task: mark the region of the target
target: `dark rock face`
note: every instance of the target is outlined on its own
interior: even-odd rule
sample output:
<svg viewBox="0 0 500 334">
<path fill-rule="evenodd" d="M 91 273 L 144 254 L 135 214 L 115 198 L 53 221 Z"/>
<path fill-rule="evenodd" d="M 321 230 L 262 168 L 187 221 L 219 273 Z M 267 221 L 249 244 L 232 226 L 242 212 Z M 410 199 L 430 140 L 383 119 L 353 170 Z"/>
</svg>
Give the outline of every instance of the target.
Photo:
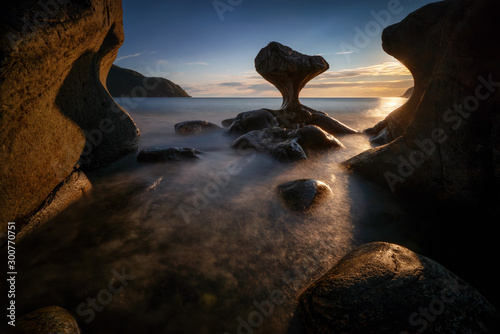
<svg viewBox="0 0 500 334">
<path fill-rule="evenodd" d="M 175 124 L 175 133 L 182 135 L 189 135 L 205 133 L 214 131 L 222 129 L 218 125 L 202 120 L 195 120 L 193 121 L 187 121 Z"/>
<path fill-rule="evenodd" d="M 344 163 L 348 168 L 395 192 L 451 202 L 481 203 L 491 199 L 492 194 L 498 196 L 500 161 L 499 123 L 500 97 L 500 37 L 490 35 L 497 25 L 500 13 L 497 1 L 482 1 L 456 0 L 439 2 L 427 5 L 411 14 L 401 22 L 385 29 L 382 36 L 384 50 L 404 63 L 414 76 L 415 85 L 413 94 L 405 104 L 393 112 L 370 132 L 379 137 L 376 142 L 387 145 L 368 151 Z"/>
<path fill-rule="evenodd" d="M 79 334 L 81 333 L 79 328 L 77 322 L 71 314 L 63 308 L 55 306 L 41 308 L 28 314 L 21 316 L 16 323 L 15 332 L 17 334 L 46 333 L 75 334 Z"/>
<path fill-rule="evenodd" d="M 364 333 L 463 333 L 468 334 L 495 333 L 498 328 L 498 313 L 488 301 L 472 287 L 439 264 L 398 245 L 379 242 L 364 245 L 344 257 L 327 273 L 303 292 L 299 299 L 299 313 L 308 333 Z"/>
<path fill-rule="evenodd" d="M 303 179 L 283 183 L 277 186 L 276 191 L 286 206 L 293 210 L 300 211 L 307 211 L 312 208 L 332 193 L 331 189 L 323 182 L 311 179 Z"/>
<path fill-rule="evenodd" d="M 286 123 L 299 123 L 304 121 L 311 113 L 311 109 L 302 105 L 299 101 L 299 93 L 310 80 L 329 69 L 328 63 L 320 56 L 308 56 L 295 51 L 288 47 L 276 42 L 271 42 L 259 52 L 255 59 L 255 66 L 258 73 L 275 86 L 281 93 L 283 97 L 283 103 L 281 109 L 282 113 L 280 116 L 281 120 Z"/>
<path fill-rule="evenodd" d="M 107 165 L 136 150 L 138 146 L 138 131 L 136 125 L 126 112 L 117 105 L 106 90 L 105 79 L 124 37 L 123 33 L 121 0 L 90 1 L 76 1 L 52 2 L 50 13 L 45 12 L 38 1 L 8 2 L 3 5 L 0 26 L 0 123 L 0 208 L 1 234 L 5 231 L 5 222 L 12 221 L 21 222 L 27 217 L 33 214 L 50 193 L 71 174 L 78 162 L 83 168 L 92 169 Z M 40 22 L 41 11 L 48 19 Z M 38 22 L 27 29 L 26 22 Z"/>
<path fill-rule="evenodd" d="M 190 97 L 180 86 L 167 79 L 159 77 L 146 77 L 138 72 L 113 65 L 110 70 L 106 82 L 108 90 L 113 97 Z"/>
<path fill-rule="evenodd" d="M 261 109 L 259 110 L 249 111 L 238 114 L 237 116 L 228 128 L 228 134 L 234 134 L 241 135 L 249 132 L 255 130 L 259 130 L 278 126 L 278 124 L 271 113 L 265 109 Z"/>
<path fill-rule="evenodd" d="M 140 162 L 154 162 L 177 161 L 199 159 L 201 152 L 193 148 L 173 147 L 162 148 L 158 147 L 153 148 L 145 149 L 139 152 L 137 159 Z"/>
</svg>

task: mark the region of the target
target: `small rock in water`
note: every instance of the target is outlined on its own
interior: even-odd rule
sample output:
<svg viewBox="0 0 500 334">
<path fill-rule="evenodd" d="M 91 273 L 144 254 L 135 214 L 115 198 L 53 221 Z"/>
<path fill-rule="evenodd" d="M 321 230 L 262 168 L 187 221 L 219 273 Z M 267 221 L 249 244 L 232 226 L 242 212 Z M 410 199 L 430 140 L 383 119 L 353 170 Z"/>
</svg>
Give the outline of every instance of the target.
<svg viewBox="0 0 500 334">
<path fill-rule="evenodd" d="M 145 149 L 139 152 L 137 159 L 140 162 L 153 162 L 176 161 L 196 159 L 199 159 L 201 152 L 193 148 L 175 147 L 159 148 L 161 147 L 155 147 L 153 148 Z"/>
<path fill-rule="evenodd" d="M 233 124 L 236 119 L 237 118 L 228 118 L 230 119 L 226 119 L 221 122 L 222 127 L 224 128 L 228 128 Z"/>
<path fill-rule="evenodd" d="M 221 129 L 218 125 L 202 120 L 195 120 L 191 121 L 186 121 L 175 124 L 175 133 L 182 135 L 188 135 L 199 134 L 203 133 L 210 132 Z"/>
<path fill-rule="evenodd" d="M 325 149 L 340 148 L 344 147 L 342 143 L 333 136 L 323 130 L 317 126 L 309 125 L 293 131 L 289 134 L 289 137 L 297 139 L 298 144 L 302 146 L 305 150 L 320 150 Z"/>
<path fill-rule="evenodd" d="M 277 191 L 287 207 L 293 210 L 300 211 L 307 211 L 310 209 L 321 200 L 325 198 L 332 193 L 330 187 L 323 182 L 311 179 L 302 179 L 283 183 L 277 186 Z"/>
<path fill-rule="evenodd" d="M 233 123 L 229 126 L 228 131 L 229 134 L 234 134 L 241 135 L 249 132 L 255 130 L 259 130 L 279 126 L 273 115 L 268 111 L 264 109 L 257 110 L 249 111 L 238 114 Z"/>
<path fill-rule="evenodd" d="M 498 312 L 479 292 L 438 263 L 398 245 L 382 242 L 374 242 L 362 246 L 345 256 L 328 272 L 304 291 L 299 298 L 298 312 L 308 333 L 459 333 L 463 334 L 498 333 Z"/>
<path fill-rule="evenodd" d="M 20 317 L 16 324 L 16 333 L 24 334 L 41 333 L 75 334 L 79 334 L 81 333 L 76 320 L 69 312 L 62 308 L 57 306 L 51 306 L 38 309 L 35 311 Z"/>
</svg>

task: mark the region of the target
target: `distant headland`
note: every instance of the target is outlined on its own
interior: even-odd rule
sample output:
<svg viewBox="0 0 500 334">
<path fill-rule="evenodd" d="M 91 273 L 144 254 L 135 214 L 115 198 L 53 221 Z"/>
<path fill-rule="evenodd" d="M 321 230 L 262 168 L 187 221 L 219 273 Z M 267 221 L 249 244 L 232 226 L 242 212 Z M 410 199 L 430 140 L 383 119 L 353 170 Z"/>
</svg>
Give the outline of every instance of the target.
<svg viewBox="0 0 500 334">
<path fill-rule="evenodd" d="M 106 83 L 109 93 L 114 97 L 191 97 L 180 86 L 167 79 L 159 77 L 147 77 L 135 71 L 114 65 L 112 65 Z"/>
</svg>

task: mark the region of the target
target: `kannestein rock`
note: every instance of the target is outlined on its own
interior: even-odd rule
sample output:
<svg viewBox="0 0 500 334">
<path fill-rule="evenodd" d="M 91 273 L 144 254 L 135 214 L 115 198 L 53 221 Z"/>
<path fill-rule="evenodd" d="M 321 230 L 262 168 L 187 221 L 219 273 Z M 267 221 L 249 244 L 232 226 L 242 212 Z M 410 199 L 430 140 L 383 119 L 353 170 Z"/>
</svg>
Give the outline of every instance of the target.
<svg viewBox="0 0 500 334">
<path fill-rule="evenodd" d="M 113 97 L 190 97 L 180 86 L 167 79 L 159 77 L 147 77 L 133 70 L 123 68 L 116 65 L 113 65 L 110 70 L 106 82 L 108 90 Z"/>
<path fill-rule="evenodd" d="M 283 103 L 281 109 L 282 115 L 279 116 L 284 123 L 289 122 L 294 123 L 303 122 L 311 113 L 312 109 L 302 105 L 299 100 L 299 93 L 310 80 L 329 69 L 329 65 L 323 57 L 319 56 L 311 56 L 302 54 L 292 49 L 277 42 L 271 42 L 265 48 L 261 49 L 255 59 L 255 65 L 256 71 L 277 88 L 281 93 L 283 97 Z"/>
<path fill-rule="evenodd" d="M 61 1 L 51 1 L 49 6 L 43 1 L 21 1 L 7 2 L 2 5 L 0 25 L 0 227 L 0 234 L 5 233 L 6 222 L 15 221 L 19 229 L 26 217 L 31 216 L 44 201 L 74 170 L 77 165 L 88 170 L 105 166 L 136 150 L 138 146 L 138 130 L 134 122 L 126 112 L 116 104 L 106 89 L 106 76 L 124 39 L 122 19 L 122 5 L 120 0 Z"/>
<path fill-rule="evenodd" d="M 411 14 L 401 22 L 385 29 L 382 37 L 384 50 L 402 62 L 413 74 L 415 84 L 413 94 L 405 104 L 391 113 L 386 119 L 369 130 L 379 144 L 388 144 L 367 151 L 345 162 L 346 167 L 396 193 L 452 203 L 465 203 L 469 206 L 489 201 L 499 194 L 500 176 L 500 65 L 500 35 L 492 33 L 497 27 L 500 16 L 500 5 L 497 1 L 479 0 L 439 1 L 425 6 Z"/>
</svg>

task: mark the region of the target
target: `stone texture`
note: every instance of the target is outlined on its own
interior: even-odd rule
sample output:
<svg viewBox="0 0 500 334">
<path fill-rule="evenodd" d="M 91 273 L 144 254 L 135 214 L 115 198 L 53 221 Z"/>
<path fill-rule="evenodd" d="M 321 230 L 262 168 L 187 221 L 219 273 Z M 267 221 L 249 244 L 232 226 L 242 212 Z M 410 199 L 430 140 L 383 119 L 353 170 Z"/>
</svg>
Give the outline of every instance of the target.
<svg viewBox="0 0 500 334">
<path fill-rule="evenodd" d="M 201 152 L 193 148 L 175 147 L 168 147 L 164 148 L 158 147 L 151 148 L 145 149 L 139 152 L 137 159 L 140 162 L 154 162 L 177 161 L 199 159 Z"/>
<path fill-rule="evenodd" d="M 189 135 L 200 134 L 214 131 L 222 129 L 218 125 L 202 120 L 196 120 L 192 121 L 186 121 L 175 124 L 174 128 L 176 133 L 180 135 Z"/>
<path fill-rule="evenodd" d="M 0 23 L 0 215 L 1 233 L 5 231 L 6 222 L 11 221 L 21 222 L 33 213 L 56 187 L 72 173 L 77 163 L 88 170 L 106 165 L 137 149 L 138 141 L 138 129 L 128 114 L 117 105 L 106 90 L 105 82 L 107 74 L 123 41 L 122 8 L 120 0 L 55 1 L 49 7 L 41 5 L 46 2 L 34 1 L 8 2 L 3 4 Z"/>
<path fill-rule="evenodd" d="M 57 306 L 41 308 L 28 314 L 22 316 L 16 321 L 15 334 L 25 334 L 44 333 L 48 334 L 52 333 L 63 334 L 79 334 L 81 333 L 76 320 L 69 312 L 62 308 Z"/>
<path fill-rule="evenodd" d="M 311 209 L 333 192 L 331 190 L 324 182 L 311 179 L 303 179 L 286 182 L 278 185 L 276 189 L 279 196 L 287 207 L 293 210 L 306 212 Z"/>
<path fill-rule="evenodd" d="M 377 137 L 376 143 L 387 145 L 367 151 L 345 162 L 346 167 L 396 193 L 443 201 L 465 203 L 469 206 L 488 202 L 495 195 L 498 199 L 500 181 L 498 177 L 500 149 L 498 116 L 500 107 L 500 36 L 494 33 L 500 14 L 498 2 L 485 0 L 458 0 L 432 3 L 416 11 L 399 23 L 385 29 L 382 37 L 384 50 L 407 66 L 414 77 L 415 85 L 413 94 L 405 104 L 393 112 L 382 122 L 368 131 Z"/>
<path fill-rule="evenodd" d="M 308 333 L 348 333 L 352 334 L 389 333 L 460 333 L 466 334 L 496 333 L 498 329 L 498 312 L 484 297 L 468 284 L 439 264 L 398 245 L 381 242 L 376 242 L 364 245 L 343 257 L 332 269 L 306 289 L 299 298 L 299 314 Z"/>
<path fill-rule="evenodd" d="M 42 205 L 37 210 L 36 214 L 28 218 L 24 227 L 16 236 L 16 241 L 20 240 L 37 228 L 56 216 L 60 212 L 67 207 L 76 202 L 92 190 L 92 185 L 84 173 L 80 171 L 75 171 L 69 176 L 47 197 Z"/>
</svg>

